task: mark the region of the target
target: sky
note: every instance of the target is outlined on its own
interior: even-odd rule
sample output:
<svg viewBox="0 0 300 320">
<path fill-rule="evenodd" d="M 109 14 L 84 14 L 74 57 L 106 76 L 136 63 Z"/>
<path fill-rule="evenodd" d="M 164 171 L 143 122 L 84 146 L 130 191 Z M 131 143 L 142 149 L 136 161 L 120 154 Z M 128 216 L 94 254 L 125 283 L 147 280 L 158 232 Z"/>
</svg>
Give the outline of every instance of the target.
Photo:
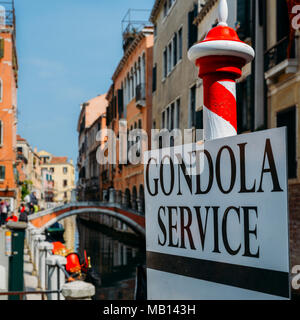
<svg viewBox="0 0 300 320">
<path fill-rule="evenodd" d="M 15 0 L 16 18 L 17 49 L 19 69 L 18 96 L 18 133 L 29 142 L 32 148 L 36 147 L 40 150 L 46 150 L 57 156 L 68 156 L 76 165 L 78 149 L 77 121 L 80 111 L 80 104 L 100 94 L 107 92 L 112 82 L 111 78 L 123 54 L 122 45 L 122 21 L 129 8 L 136 9 L 152 9 L 154 0 L 27 0 Z M 142 19 L 150 17 L 150 12 L 141 13 Z"/>
</svg>

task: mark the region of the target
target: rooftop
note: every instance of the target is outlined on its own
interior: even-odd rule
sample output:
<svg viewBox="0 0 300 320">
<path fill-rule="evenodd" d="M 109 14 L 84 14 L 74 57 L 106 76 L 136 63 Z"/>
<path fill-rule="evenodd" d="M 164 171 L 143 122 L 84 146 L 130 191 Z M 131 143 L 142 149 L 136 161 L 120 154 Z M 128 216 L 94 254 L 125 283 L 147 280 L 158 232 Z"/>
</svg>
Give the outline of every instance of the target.
<svg viewBox="0 0 300 320">
<path fill-rule="evenodd" d="M 106 94 L 101 94 L 103 95 L 98 95 L 98 96 L 87 101 L 81 105 L 81 110 L 78 121 L 78 131 L 80 131 L 81 122 L 83 117 L 84 114 L 85 116 L 85 121 L 84 128 L 89 128 L 95 121 L 98 118 L 102 115 L 106 113 L 106 107 L 108 106 L 108 102 L 106 99 Z"/>
<path fill-rule="evenodd" d="M 68 157 L 56 157 L 54 155 L 49 163 L 50 164 L 64 164 L 68 163 Z"/>
<path fill-rule="evenodd" d="M 23 141 L 21 142 L 26 142 L 28 141 L 24 138 L 22 138 L 18 133 L 17 137 L 17 141 L 19 142 Z"/>
</svg>

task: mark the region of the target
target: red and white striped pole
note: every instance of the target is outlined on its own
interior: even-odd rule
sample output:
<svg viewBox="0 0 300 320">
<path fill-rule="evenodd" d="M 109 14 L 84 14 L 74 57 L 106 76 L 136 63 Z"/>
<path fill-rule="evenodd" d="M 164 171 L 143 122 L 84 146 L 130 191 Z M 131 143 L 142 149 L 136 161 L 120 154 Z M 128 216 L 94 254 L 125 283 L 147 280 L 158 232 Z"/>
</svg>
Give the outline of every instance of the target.
<svg viewBox="0 0 300 320">
<path fill-rule="evenodd" d="M 237 135 L 237 117 L 236 94 L 236 81 L 242 74 L 242 68 L 248 63 L 254 59 L 255 54 L 253 48 L 240 40 L 235 30 L 227 26 L 228 8 L 226 0 L 220 0 L 219 9 L 219 25 L 209 31 L 205 39 L 195 45 L 189 50 L 188 55 L 189 59 L 194 62 L 199 68 L 199 77 L 203 79 L 203 84 L 204 104 L 203 108 L 204 132 L 204 140 L 210 140 Z"/>
</svg>

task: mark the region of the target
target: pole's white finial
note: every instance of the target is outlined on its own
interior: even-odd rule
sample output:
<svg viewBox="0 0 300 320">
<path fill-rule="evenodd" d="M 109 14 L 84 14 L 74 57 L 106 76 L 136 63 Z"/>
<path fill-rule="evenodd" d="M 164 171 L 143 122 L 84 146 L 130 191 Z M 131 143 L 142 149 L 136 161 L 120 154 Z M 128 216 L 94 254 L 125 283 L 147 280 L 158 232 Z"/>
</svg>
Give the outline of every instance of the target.
<svg viewBox="0 0 300 320">
<path fill-rule="evenodd" d="M 218 25 L 223 26 L 228 26 L 227 22 L 228 16 L 228 9 L 227 0 L 220 0 L 219 7 L 218 18 L 219 22 Z"/>
</svg>

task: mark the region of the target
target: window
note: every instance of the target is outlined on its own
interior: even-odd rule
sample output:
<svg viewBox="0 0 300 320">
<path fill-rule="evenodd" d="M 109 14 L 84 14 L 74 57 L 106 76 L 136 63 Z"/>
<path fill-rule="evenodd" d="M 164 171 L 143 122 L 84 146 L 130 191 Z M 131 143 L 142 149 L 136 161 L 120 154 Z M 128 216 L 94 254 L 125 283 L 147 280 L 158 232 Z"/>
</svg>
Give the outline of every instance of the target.
<svg viewBox="0 0 300 320">
<path fill-rule="evenodd" d="M 119 117 L 120 119 L 123 113 L 124 104 L 123 103 L 123 89 L 118 89 L 118 111 Z"/>
<path fill-rule="evenodd" d="M 175 107 L 175 103 L 172 103 L 171 105 L 171 109 L 170 114 L 171 112 L 170 117 L 170 130 L 173 130 L 174 128 L 174 121 Z"/>
<path fill-rule="evenodd" d="M 166 122 L 167 120 L 166 125 L 166 127 L 169 131 L 170 127 L 170 110 L 171 109 L 167 108 L 167 117 Z"/>
<path fill-rule="evenodd" d="M 167 59 L 167 49 L 165 49 L 163 53 L 163 68 L 164 72 L 163 73 L 163 77 L 166 78 L 167 76 L 168 71 L 167 67 L 168 69 L 167 64 L 168 60 Z"/>
<path fill-rule="evenodd" d="M 173 67 L 175 67 L 177 63 L 177 33 L 175 33 L 173 39 Z"/>
<path fill-rule="evenodd" d="M 67 174 L 68 170 L 68 168 L 66 167 L 63 168 L 63 173 L 66 174 Z"/>
<path fill-rule="evenodd" d="M 176 104 L 176 115 L 175 126 L 178 130 L 180 127 L 180 99 L 177 99 Z"/>
<path fill-rule="evenodd" d="M 288 160 L 288 177 L 289 179 L 293 178 L 297 178 L 297 166 L 296 139 L 296 107 L 292 107 L 292 108 L 287 109 L 278 113 L 277 114 L 277 127 L 282 127 L 286 126 L 287 128 L 287 140 Z"/>
<path fill-rule="evenodd" d="M 0 80 L 0 102 L 2 102 L 3 92 L 3 83 L 1 78 Z"/>
<path fill-rule="evenodd" d="M 162 126 L 161 124 L 162 129 L 167 129 L 170 131 L 172 131 L 174 129 L 178 129 L 180 124 L 180 98 L 177 99 L 177 100 L 172 103 L 168 106 L 166 108 L 162 113 Z"/>
<path fill-rule="evenodd" d="M 202 109 L 198 111 L 196 111 L 196 129 L 203 129 L 203 109 Z"/>
<path fill-rule="evenodd" d="M 239 38 L 243 41 L 248 37 L 250 37 L 251 17 L 251 0 L 238 0 L 237 5 L 237 20 L 239 23 L 239 27 L 237 31 Z"/>
<path fill-rule="evenodd" d="M 195 127 L 196 125 L 196 85 L 194 85 L 190 90 L 190 127 Z"/>
<path fill-rule="evenodd" d="M 288 36 L 290 31 L 289 26 L 290 25 L 289 20 L 288 9 L 287 2 L 289 1 L 283 0 L 276 0 L 277 21 L 277 25 L 276 23 L 277 29 L 277 42 Z"/>
<path fill-rule="evenodd" d="M 168 73 L 170 73 L 172 69 L 172 43 L 173 42 L 169 43 L 168 48 Z"/>
<path fill-rule="evenodd" d="M 154 37 L 158 36 L 157 35 L 157 26 L 158 25 L 154 24 Z"/>
<path fill-rule="evenodd" d="M 166 17 L 171 9 L 176 0 L 166 0 L 164 4 L 163 13 L 164 17 Z"/>
<path fill-rule="evenodd" d="M 52 173 L 56 172 L 55 171 L 55 170 L 52 166 L 50 169 L 51 174 Z"/>
<path fill-rule="evenodd" d="M 168 5 L 167 1 L 165 1 L 164 6 L 164 17 L 166 17 L 168 12 Z"/>
<path fill-rule="evenodd" d="M 198 13 L 198 5 L 196 4 L 194 4 L 194 9 L 189 12 L 188 15 L 188 48 L 190 48 L 196 41 L 197 43 L 198 35 L 198 28 L 193 22 L 196 17 Z"/>
<path fill-rule="evenodd" d="M 163 78 L 166 78 L 171 72 L 182 58 L 182 28 L 180 28 L 180 30 L 174 34 L 173 38 L 170 41 L 167 47 L 164 49 L 163 54 Z"/>
<path fill-rule="evenodd" d="M 1 60 L 4 56 L 4 40 L 2 37 L 0 40 L 0 58 Z"/>
<path fill-rule="evenodd" d="M 4 121 L 0 120 L 0 146 L 3 146 L 3 122 Z"/>
<path fill-rule="evenodd" d="M 155 92 L 157 87 L 157 65 L 155 64 L 153 68 L 152 86 L 152 92 Z"/>
<path fill-rule="evenodd" d="M 182 43 L 183 45 L 182 36 L 182 28 L 180 28 L 178 32 L 178 59 L 181 60 L 182 58 Z"/>
<path fill-rule="evenodd" d="M 253 104 L 252 83 L 251 85 L 252 80 L 251 76 L 248 76 L 243 82 L 237 83 L 236 91 L 237 101 L 237 105 L 239 106 L 237 109 L 237 119 L 238 133 L 240 133 L 251 130 L 252 122 L 252 117 L 254 102 Z"/>
<path fill-rule="evenodd" d="M 66 200 L 67 196 L 67 192 L 64 192 L 64 197 Z"/>
<path fill-rule="evenodd" d="M 63 187 L 67 187 L 68 185 L 68 181 L 67 180 L 63 180 Z"/>
<path fill-rule="evenodd" d="M 0 169 L 0 180 L 5 180 L 5 166 L 2 166 L 1 164 Z"/>
</svg>

